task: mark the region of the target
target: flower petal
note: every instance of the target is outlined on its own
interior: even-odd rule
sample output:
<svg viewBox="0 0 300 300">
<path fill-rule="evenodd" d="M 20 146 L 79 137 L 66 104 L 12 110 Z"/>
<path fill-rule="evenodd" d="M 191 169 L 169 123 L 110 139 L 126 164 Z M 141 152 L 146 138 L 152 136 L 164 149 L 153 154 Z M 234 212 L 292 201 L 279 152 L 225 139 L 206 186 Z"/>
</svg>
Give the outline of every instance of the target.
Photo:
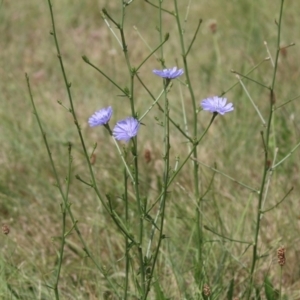
<svg viewBox="0 0 300 300">
<path fill-rule="evenodd" d="M 122 140 L 126 142 L 127 142 L 132 138 L 137 135 L 140 125 L 140 124 L 136 118 L 130 117 L 126 118 L 126 119 L 118 121 L 113 130 L 113 134 L 116 139 L 118 140 Z"/>
<path fill-rule="evenodd" d="M 157 70 L 153 70 L 153 72 L 154 74 L 163 78 L 172 79 L 174 79 L 180 76 L 184 73 L 183 69 L 177 69 L 176 65 L 175 67 L 169 69 Z"/>
<path fill-rule="evenodd" d="M 213 113 L 217 113 L 223 115 L 226 113 L 234 110 L 233 104 L 231 103 L 226 104 L 227 100 L 226 98 L 223 98 L 216 96 L 213 97 L 204 99 L 200 103 L 203 109 L 204 110 L 209 111 Z"/>
<path fill-rule="evenodd" d="M 109 121 L 112 115 L 113 111 L 111 106 L 109 106 L 109 107 L 101 109 L 97 111 L 89 118 L 88 122 L 91 128 L 92 127 L 103 125 L 106 125 Z"/>
</svg>

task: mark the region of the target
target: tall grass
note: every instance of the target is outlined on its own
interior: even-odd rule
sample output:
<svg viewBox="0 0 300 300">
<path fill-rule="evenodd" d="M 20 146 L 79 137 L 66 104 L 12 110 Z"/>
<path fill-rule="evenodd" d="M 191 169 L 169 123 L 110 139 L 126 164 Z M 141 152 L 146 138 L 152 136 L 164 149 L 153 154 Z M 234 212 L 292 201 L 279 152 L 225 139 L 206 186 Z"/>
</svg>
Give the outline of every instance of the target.
<svg viewBox="0 0 300 300">
<path fill-rule="evenodd" d="M 217 1 L 128 1 L 100 1 L 90 4 L 79 1 L 32 1 L 1 4 L 0 27 L 2 35 L 1 72 L 1 163 L 0 192 L 2 225 L 8 225 L 10 230 L 3 233 L 1 244 L 1 298 L 7 299 L 299 299 L 299 266 L 298 160 L 299 156 L 298 81 L 297 43 L 299 38 L 297 12 L 300 4 L 280 1 L 270 3 L 266 1 L 255 2 L 235 1 L 222 5 Z M 146 112 L 137 136 L 127 143 L 117 142 L 104 127 L 88 128 L 87 120 L 93 112 L 110 104 L 114 111 L 110 123 L 111 130 L 118 120 L 130 115 L 138 119 Z M 234 111 L 223 116 L 200 110 L 200 100 L 214 95 L 221 95 L 234 104 Z M 175 66 L 184 68 L 184 75 L 170 82 L 154 75 L 151 70 Z M 286 249 L 284 263 L 276 261 L 282 257 L 282 246 Z"/>
</svg>

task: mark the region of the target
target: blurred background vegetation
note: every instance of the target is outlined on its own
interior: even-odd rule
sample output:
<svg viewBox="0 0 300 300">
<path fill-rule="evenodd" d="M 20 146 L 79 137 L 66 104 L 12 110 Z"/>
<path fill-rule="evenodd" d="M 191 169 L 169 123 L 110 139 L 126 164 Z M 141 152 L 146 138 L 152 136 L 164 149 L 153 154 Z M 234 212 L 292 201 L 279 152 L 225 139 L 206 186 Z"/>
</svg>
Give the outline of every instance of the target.
<svg viewBox="0 0 300 300">
<path fill-rule="evenodd" d="M 123 277 L 123 238 L 116 230 L 91 191 L 75 179 L 75 173 L 84 177 L 88 172 L 71 115 L 57 101 L 69 106 L 50 30 L 51 24 L 47 2 L 38 0 L 18 1 L 3 0 L 0 9 L 1 56 L 0 63 L 0 122 L 0 221 L 10 226 L 10 234 L 0 240 L 1 249 L 0 296 L 5 299 L 49 299 L 53 299 L 52 291 L 46 286 L 53 281 L 53 272 L 56 265 L 61 223 L 60 206 L 61 200 L 54 181 L 47 154 L 30 104 L 24 73 L 29 74 L 36 104 L 62 181 L 67 175 L 68 156 L 67 143 L 73 143 L 73 175 L 70 197 L 75 216 L 86 240 L 101 263 L 111 270 L 111 276 L 117 280 Z M 114 122 L 130 113 L 129 104 L 108 81 L 84 62 L 80 56 L 85 55 L 123 87 L 129 84 L 128 73 L 122 51 L 101 17 L 102 7 L 118 19 L 120 15 L 120 0 L 102 1 L 54 0 L 53 4 L 59 41 L 68 77 L 71 82 L 75 105 L 85 139 L 90 152 L 97 141 L 94 168 L 103 194 L 110 193 L 115 199 L 116 209 L 123 209 L 118 197 L 122 192 L 122 165 L 112 142 L 104 130 L 88 128 L 87 119 L 96 110 L 109 105 L 114 107 Z M 280 1 L 229 1 L 212 0 L 208 1 L 192 1 L 184 30 L 187 43 L 192 39 L 199 19 L 203 19 L 199 34 L 188 59 L 192 83 L 199 101 L 208 96 L 221 94 L 237 82 L 232 69 L 244 74 L 268 56 L 264 43 L 266 41 L 273 57 L 276 51 L 277 29 L 275 21 L 278 17 Z M 299 164 L 300 152 L 296 151 L 274 174 L 266 208 L 275 205 L 293 185 L 294 191 L 280 206 L 263 216 L 260 240 L 261 252 L 264 256 L 259 262 L 256 280 L 258 285 L 262 283 L 267 273 L 276 287 L 279 283 L 279 269 L 275 249 L 284 244 L 287 250 L 287 262 L 283 270 L 283 290 L 289 299 L 300 299 L 299 228 Z M 226 174 L 257 189 L 261 181 L 263 154 L 260 132 L 262 124 L 239 84 L 225 95 L 235 105 L 235 112 L 217 119 L 199 149 L 199 160 L 207 165 L 214 166 Z M 191 299 L 194 292 L 193 265 L 197 251 L 194 239 L 194 219 L 195 204 L 192 198 L 192 174 L 187 167 L 172 186 L 167 208 L 166 231 L 168 238 L 162 248 L 158 268 L 162 276 L 159 281 L 165 294 L 171 299 Z M 250 191 L 217 173 L 212 189 L 205 198 L 203 209 L 204 224 L 229 237 L 252 241 L 256 198 Z M 227 291 L 231 280 L 235 281 L 235 295 L 244 290 L 244 281 L 250 266 L 251 254 L 243 244 L 229 243 L 206 230 L 205 267 L 209 285 L 217 292 Z M 60 284 L 62 299 L 109 299 L 109 288 L 102 277 L 85 257 L 76 235 L 72 234 L 68 239 Z M 286 1 L 283 17 L 282 46 L 295 42 L 296 46 L 281 51 L 276 88 L 276 100 L 279 105 L 300 94 L 299 79 L 299 58 L 300 22 L 298 16 L 300 1 Z M 158 26 L 158 12 L 146 2 L 135 0 L 127 9 L 125 27 L 129 55 L 133 65 L 137 66 L 150 52 L 140 36 L 154 49 L 159 43 Z M 139 135 L 143 192 L 149 199 L 156 189 L 162 173 L 162 138 L 155 118 L 161 118 L 160 112 L 155 109 L 147 117 Z M 299 142 L 300 132 L 299 106 L 296 100 L 276 111 L 271 141 L 279 148 L 277 161 L 282 158 Z M 169 14 L 163 14 L 164 33 L 170 33 L 170 38 L 164 48 L 167 67 L 182 66 L 178 35 L 175 19 Z M 172 119 L 183 125 L 181 96 L 184 100 L 189 126 L 191 126 L 191 103 L 186 87 L 175 82 L 169 95 Z M 152 74 L 153 68 L 160 68 L 160 62 L 153 56 L 140 70 L 139 75 L 155 95 L 161 90 L 161 81 Z M 255 101 L 266 118 L 269 106 L 269 96 L 266 90 L 252 82 L 243 80 Z M 270 61 L 266 61 L 251 74 L 252 78 L 267 85 L 271 84 L 273 70 Z M 183 157 L 187 152 L 187 144 L 175 133 L 172 137 L 172 165 L 176 156 Z M 138 107 L 141 113 L 152 103 L 144 89 L 137 84 L 135 94 Z M 209 168 L 201 167 L 201 184 L 204 192 L 213 174 Z M 200 125 L 205 128 L 211 117 L 206 113 L 199 112 Z M 178 1 L 183 21 L 186 15 L 188 1 Z M 162 5 L 173 11 L 173 1 L 164 1 Z M 151 161 L 143 160 L 144 151 L 151 151 Z M 226 292 L 214 299 L 226 299 Z"/>
</svg>

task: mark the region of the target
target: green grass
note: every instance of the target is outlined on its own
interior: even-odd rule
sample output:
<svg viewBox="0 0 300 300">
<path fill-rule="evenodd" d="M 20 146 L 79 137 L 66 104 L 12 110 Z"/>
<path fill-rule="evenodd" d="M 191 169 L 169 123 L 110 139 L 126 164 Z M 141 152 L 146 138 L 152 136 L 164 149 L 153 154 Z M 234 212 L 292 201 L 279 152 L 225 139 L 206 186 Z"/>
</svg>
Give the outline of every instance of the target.
<svg viewBox="0 0 300 300">
<path fill-rule="evenodd" d="M 89 173 L 72 116 L 57 101 L 69 108 L 67 96 L 50 30 L 51 22 L 47 1 L 30 0 L 3 2 L 0 8 L 1 49 L 0 70 L 1 78 L 0 125 L 0 211 L 1 223 L 10 225 L 10 233 L 0 240 L 0 299 L 55 299 L 53 291 L 48 286 L 54 285 L 61 235 L 61 198 L 57 189 L 47 153 L 30 103 L 24 73 L 29 73 L 34 98 L 63 187 L 68 168 L 68 141 L 73 145 L 73 160 L 69 199 L 76 220 L 86 242 L 101 265 L 107 269 L 112 280 L 123 285 L 124 275 L 124 239 L 90 188 L 76 180 L 75 174 L 89 179 Z M 83 61 L 81 56 L 85 55 L 118 83 L 122 88 L 129 85 L 128 73 L 122 50 L 103 21 L 100 10 L 105 7 L 112 16 L 120 17 L 120 1 L 96 1 L 89 3 L 82 1 L 55 0 L 53 4 L 58 36 L 68 78 L 72 83 L 72 90 L 77 115 L 89 153 L 93 150 L 94 142 L 98 143 L 93 167 L 102 195 L 110 194 L 115 211 L 123 216 L 123 169 L 119 155 L 105 130 L 88 128 L 87 120 L 94 111 L 109 104 L 114 108 L 113 122 L 130 114 L 129 101 L 107 80 Z M 204 20 L 188 59 L 190 74 L 197 102 L 211 95 L 219 95 L 238 81 L 231 70 L 245 74 L 268 55 L 264 45 L 266 40 L 274 59 L 276 50 L 277 30 L 274 20 L 278 18 L 280 1 L 232 1 L 224 4 L 220 1 L 192 1 L 184 36 L 187 45 L 193 36 L 200 17 Z M 299 151 L 295 151 L 273 174 L 265 209 L 273 206 L 280 201 L 292 186 L 294 191 L 278 207 L 263 215 L 259 240 L 259 253 L 264 256 L 258 260 L 254 278 L 254 282 L 263 300 L 265 276 L 269 277 L 275 288 L 279 290 L 280 274 L 276 253 L 281 244 L 286 247 L 286 264 L 282 270 L 282 294 L 289 299 L 300 299 L 299 240 Z M 195 213 L 196 208 L 191 163 L 187 163 L 169 190 L 164 231 L 167 238 L 163 240 L 149 299 L 202 299 L 194 276 L 198 247 L 196 236 Z M 260 188 L 263 165 L 263 149 L 260 133 L 264 128 L 239 83 L 225 95 L 233 103 L 236 111 L 223 117 L 218 117 L 198 148 L 199 161 L 211 167 L 216 163 L 218 170 L 256 189 Z M 253 241 L 258 196 L 217 172 L 209 191 L 204 198 L 202 208 L 203 224 L 222 235 L 236 240 Z M 251 266 L 252 250 L 245 244 L 231 242 L 204 229 L 204 280 L 213 292 L 211 299 L 231 299 L 227 294 L 232 279 L 234 283 L 233 296 L 242 298 L 249 283 L 249 270 Z M 67 238 L 59 285 L 60 299 L 116 299 L 109 284 L 85 255 L 77 235 L 73 230 Z M 163 149 L 162 130 L 156 119 L 163 120 L 163 114 L 155 107 L 143 121 L 139 135 L 140 185 L 142 196 L 153 202 L 160 188 L 163 171 Z M 282 29 L 282 46 L 295 42 L 296 46 L 289 48 L 279 58 L 276 86 L 276 106 L 300 94 L 298 52 L 300 2 L 285 2 Z M 133 1 L 126 13 L 125 30 L 130 60 L 135 67 L 149 54 L 149 50 L 137 33 L 136 28 L 153 50 L 159 44 L 157 11 L 144 1 Z M 277 162 L 281 160 L 299 141 L 300 132 L 298 99 L 275 112 L 269 146 L 271 153 L 278 146 Z M 183 127 L 182 99 L 185 105 L 188 125 L 192 130 L 192 106 L 187 87 L 175 80 L 169 95 L 170 116 Z M 169 32 L 170 38 L 163 48 L 167 66 L 182 66 L 181 53 L 175 20 L 168 14 L 163 14 L 164 33 Z M 161 91 L 161 81 L 151 73 L 154 68 L 160 68 L 160 62 L 152 56 L 138 73 L 155 96 Z M 266 119 L 269 111 L 269 92 L 251 81 L 243 80 L 245 85 Z M 188 145 L 172 126 L 170 164 L 174 168 L 177 155 L 182 161 L 188 152 Z M 271 85 L 273 69 L 267 60 L 249 76 L 266 85 Z M 138 82 L 135 88 L 136 105 L 141 115 L 153 101 Z M 200 185 L 202 194 L 208 187 L 215 172 L 204 166 L 200 166 Z M 202 111 L 198 113 L 200 135 L 212 117 L 206 112 Z M 138 215 L 131 185 L 129 207 L 132 216 Z M 182 21 L 186 13 L 186 1 L 179 1 Z M 132 274 L 129 288 L 132 294 L 138 295 Z M 147 163 L 143 155 L 147 149 L 151 154 L 151 162 Z M 214 35 L 208 26 L 215 21 L 218 26 Z M 173 11 L 173 1 L 164 1 L 163 5 Z M 145 223 L 146 236 L 151 231 L 151 223 Z M 134 233 L 138 226 L 138 217 L 131 229 Z M 72 223 L 67 218 L 67 229 L 71 229 Z M 132 269 L 138 272 L 138 265 L 133 263 Z"/>
</svg>

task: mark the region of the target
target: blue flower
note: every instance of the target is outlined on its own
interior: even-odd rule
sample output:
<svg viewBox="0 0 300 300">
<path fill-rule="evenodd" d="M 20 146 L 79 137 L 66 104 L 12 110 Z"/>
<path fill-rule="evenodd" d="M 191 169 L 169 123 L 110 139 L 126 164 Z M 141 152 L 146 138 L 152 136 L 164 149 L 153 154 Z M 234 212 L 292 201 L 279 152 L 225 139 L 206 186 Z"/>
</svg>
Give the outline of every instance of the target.
<svg viewBox="0 0 300 300">
<path fill-rule="evenodd" d="M 109 124 L 108 123 L 112 115 L 112 111 L 113 113 L 111 106 L 109 106 L 109 107 L 101 109 L 97 111 L 89 118 L 88 122 L 90 126 L 91 127 L 92 127 Z"/>
<path fill-rule="evenodd" d="M 217 113 L 223 115 L 226 113 L 234 110 L 233 104 L 231 103 L 226 104 L 227 100 L 226 98 L 221 98 L 217 96 L 215 96 L 213 97 L 204 99 L 201 103 L 203 110 L 209 111 L 213 113 Z"/>
<path fill-rule="evenodd" d="M 157 70 L 153 70 L 153 72 L 154 74 L 159 76 L 163 78 L 172 79 L 174 79 L 180 76 L 184 73 L 183 69 L 177 69 L 177 67 L 174 67 L 170 69 Z"/>
<path fill-rule="evenodd" d="M 132 117 L 129 117 L 123 120 L 119 121 L 118 121 L 113 130 L 113 134 L 116 139 L 118 140 L 122 140 L 126 142 L 130 141 L 129 140 L 137 135 L 140 125 L 139 121 L 136 119 Z"/>
</svg>

